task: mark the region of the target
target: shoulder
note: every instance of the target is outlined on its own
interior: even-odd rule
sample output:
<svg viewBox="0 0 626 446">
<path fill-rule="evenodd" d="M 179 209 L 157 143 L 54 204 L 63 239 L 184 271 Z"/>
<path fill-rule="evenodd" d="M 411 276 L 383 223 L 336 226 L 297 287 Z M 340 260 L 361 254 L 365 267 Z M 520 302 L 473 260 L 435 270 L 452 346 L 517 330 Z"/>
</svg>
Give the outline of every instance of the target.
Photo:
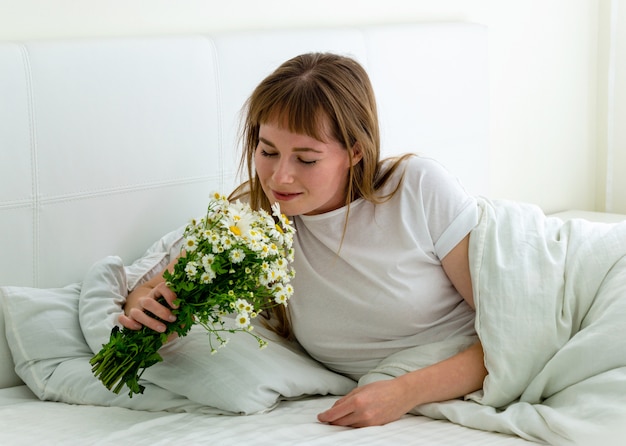
<svg viewBox="0 0 626 446">
<path fill-rule="evenodd" d="M 389 183 L 392 188 L 402 187 L 402 183 L 409 183 L 411 187 L 420 186 L 430 187 L 428 186 L 437 187 L 450 183 L 458 184 L 459 180 L 440 162 L 432 158 L 415 155 L 410 155 L 397 158 L 390 158 L 383 160 L 381 171 L 383 176 L 387 177 L 385 183 Z"/>
<path fill-rule="evenodd" d="M 432 214 L 435 218 L 439 215 L 449 215 L 450 219 L 458 214 L 465 207 L 475 202 L 475 198 L 469 194 L 458 177 L 454 175 L 440 162 L 432 158 L 416 156 L 403 159 L 390 178 L 389 185 L 384 188 L 389 195 L 397 196 L 398 200 L 405 203 L 411 203 L 411 206 L 420 206 L 426 214 Z M 394 191 L 389 194 L 390 190 Z"/>
<path fill-rule="evenodd" d="M 448 170 L 441 162 L 433 158 L 415 155 L 406 159 L 405 161 L 406 165 L 406 170 L 411 173 L 411 172 L 423 175 L 443 175 L 452 177 L 451 173 Z"/>
</svg>

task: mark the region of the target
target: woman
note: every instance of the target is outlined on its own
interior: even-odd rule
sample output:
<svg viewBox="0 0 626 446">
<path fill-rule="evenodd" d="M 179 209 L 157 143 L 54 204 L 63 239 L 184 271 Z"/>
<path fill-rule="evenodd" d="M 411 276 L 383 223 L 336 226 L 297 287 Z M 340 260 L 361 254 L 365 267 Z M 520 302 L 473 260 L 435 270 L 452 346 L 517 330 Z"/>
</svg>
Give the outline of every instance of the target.
<svg viewBox="0 0 626 446">
<path fill-rule="evenodd" d="M 437 162 L 409 155 L 381 162 L 378 122 L 374 95 L 366 72 L 355 60 L 332 54 L 303 54 L 284 63 L 255 89 L 247 103 L 244 125 L 242 166 L 246 166 L 249 178 L 232 196 L 245 197 L 253 207 L 269 209 L 270 203 L 279 202 L 282 211 L 293 219 L 297 231 L 294 243 L 296 277 L 292 281 L 295 291 L 286 314 L 278 311 L 271 318 L 272 327 L 286 337 L 292 336 L 316 359 L 332 369 L 358 379 L 395 352 L 424 344 L 441 341 L 456 336 L 475 336 L 472 291 L 468 257 L 469 232 L 477 222 L 477 204 Z M 471 347 L 432 365 L 392 379 L 360 386 L 317 417 L 321 422 L 354 427 L 384 424 L 398 419 L 419 404 L 457 398 L 481 388 L 486 375 L 481 344 L 477 340 Z M 169 309 L 155 301 L 162 295 L 172 308 L 175 297 L 160 275 L 130 293 L 120 323 L 134 330 L 144 325 L 161 332 L 166 328 L 146 311 L 166 321 L 174 317 Z"/>
</svg>

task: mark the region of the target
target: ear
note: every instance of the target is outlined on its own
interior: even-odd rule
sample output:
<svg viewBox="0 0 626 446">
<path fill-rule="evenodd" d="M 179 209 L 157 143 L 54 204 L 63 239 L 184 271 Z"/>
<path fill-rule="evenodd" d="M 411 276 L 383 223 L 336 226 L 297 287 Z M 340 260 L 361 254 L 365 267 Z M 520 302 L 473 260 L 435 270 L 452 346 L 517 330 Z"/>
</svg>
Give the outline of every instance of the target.
<svg viewBox="0 0 626 446">
<path fill-rule="evenodd" d="M 363 155 L 360 144 L 358 142 L 353 145 L 351 149 L 352 159 L 352 166 L 354 166 L 359 163 L 362 159 Z"/>
</svg>

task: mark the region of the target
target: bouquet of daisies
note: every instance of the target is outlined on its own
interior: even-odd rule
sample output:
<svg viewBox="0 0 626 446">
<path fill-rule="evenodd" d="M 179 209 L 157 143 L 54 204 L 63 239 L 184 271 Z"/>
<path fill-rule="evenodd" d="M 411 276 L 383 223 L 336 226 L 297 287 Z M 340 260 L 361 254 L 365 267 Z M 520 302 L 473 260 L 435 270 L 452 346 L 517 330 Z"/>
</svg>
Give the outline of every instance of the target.
<svg viewBox="0 0 626 446">
<path fill-rule="evenodd" d="M 183 247 L 173 272 L 165 271 L 164 277 L 168 285 L 177 295 L 178 308 L 171 311 L 178 317 L 174 323 L 164 322 L 168 328 L 163 334 L 144 327 L 139 330 L 114 327 L 108 342 L 90 361 L 94 375 L 110 390 L 118 394 L 125 384 L 130 395 L 143 393 L 144 387 L 138 383 L 143 370 L 163 360 L 158 351 L 172 333 L 184 337 L 194 324 L 199 324 L 215 337 L 218 348 L 228 341 L 219 333 L 243 331 L 255 337 L 262 348 L 267 343 L 252 332 L 251 318 L 275 305 L 286 305 L 293 292 L 290 280 L 295 273 L 289 265 L 293 260 L 293 235 L 295 231 L 286 216 L 280 213 L 278 204 L 272 206 L 273 216 L 263 210 L 255 211 L 241 201 L 231 202 L 218 193 L 212 195 L 205 218 L 190 221 L 185 230 Z M 225 328 L 223 318 L 231 313 L 235 318 L 235 328 Z M 215 346 L 211 343 L 212 353 L 216 352 Z"/>
</svg>

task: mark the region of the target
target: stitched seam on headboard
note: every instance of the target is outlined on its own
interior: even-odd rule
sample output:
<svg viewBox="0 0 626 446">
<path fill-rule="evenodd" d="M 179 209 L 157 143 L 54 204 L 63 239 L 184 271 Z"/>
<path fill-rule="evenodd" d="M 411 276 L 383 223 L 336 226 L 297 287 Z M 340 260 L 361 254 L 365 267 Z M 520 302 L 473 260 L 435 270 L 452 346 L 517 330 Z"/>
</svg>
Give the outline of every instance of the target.
<svg viewBox="0 0 626 446">
<path fill-rule="evenodd" d="M 34 94 L 32 86 L 32 73 L 29 55 L 26 45 L 21 45 L 20 47 L 23 63 L 24 73 L 27 91 L 29 131 L 30 142 L 31 166 L 32 204 L 32 228 L 33 246 L 32 261 L 33 275 L 32 280 L 33 286 L 37 286 L 39 277 L 39 197 L 39 179 L 36 123 Z"/>
<path fill-rule="evenodd" d="M 11 209 L 17 209 L 30 208 L 32 205 L 32 199 L 25 199 L 21 200 L 14 200 L 10 201 L 0 202 L 0 210 Z"/>
<path fill-rule="evenodd" d="M 44 203 L 48 204 L 58 202 L 67 202 L 93 198 L 124 194 L 133 192 L 163 188 L 168 188 L 174 186 L 181 186 L 189 184 L 203 183 L 215 179 L 215 176 L 206 175 L 206 176 L 191 177 L 178 180 L 141 183 L 118 187 L 95 189 L 87 190 L 64 194 L 49 196 L 42 195 L 38 198 L 39 203 Z M 218 178 L 222 178 L 225 173 L 220 173 Z"/>
</svg>

